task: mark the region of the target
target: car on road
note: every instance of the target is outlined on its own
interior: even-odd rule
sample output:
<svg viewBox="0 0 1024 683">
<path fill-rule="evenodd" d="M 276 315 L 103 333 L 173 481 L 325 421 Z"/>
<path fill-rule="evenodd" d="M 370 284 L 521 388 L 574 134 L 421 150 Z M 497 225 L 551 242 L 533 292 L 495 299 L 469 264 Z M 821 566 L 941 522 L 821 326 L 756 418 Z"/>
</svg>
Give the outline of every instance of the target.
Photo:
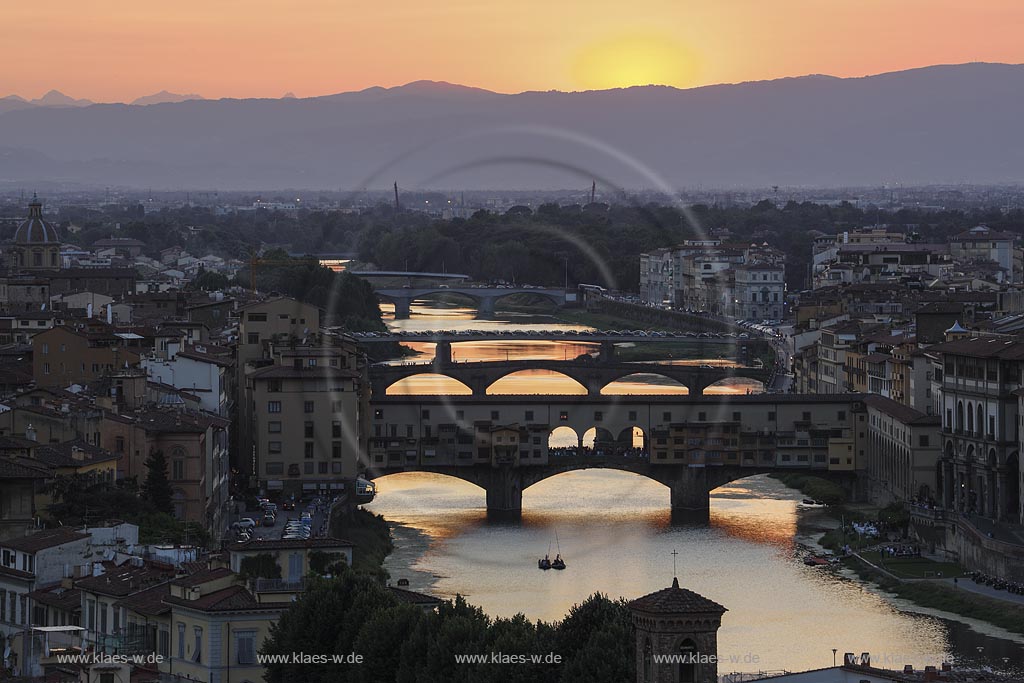
<svg viewBox="0 0 1024 683">
<path fill-rule="evenodd" d="M 262 519 L 262 526 L 267 527 L 271 527 L 275 525 L 276 521 L 276 517 L 272 512 L 267 512 Z"/>
<path fill-rule="evenodd" d="M 243 530 L 250 530 L 256 527 L 257 525 L 256 521 L 252 518 L 246 517 L 235 522 L 231 525 L 231 529 L 236 531 Z"/>
<path fill-rule="evenodd" d="M 281 504 L 281 509 L 285 511 L 291 511 L 295 510 L 295 503 L 292 501 L 287 501 Z"/>
</svg>

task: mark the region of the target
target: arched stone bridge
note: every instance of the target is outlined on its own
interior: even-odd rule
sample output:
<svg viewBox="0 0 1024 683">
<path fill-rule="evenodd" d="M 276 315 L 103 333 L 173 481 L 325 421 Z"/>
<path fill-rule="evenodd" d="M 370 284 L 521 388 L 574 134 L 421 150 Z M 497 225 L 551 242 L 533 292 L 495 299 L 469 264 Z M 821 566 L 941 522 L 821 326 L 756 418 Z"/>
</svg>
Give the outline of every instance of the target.
<svg viewBox="0 0 1024 683">
<path fill-rule="evenodd" d="M 423 464 L 369 468 L 363 475 L 372 479 L 403 472 L 427 472 L 454 477 L 474 484 L 486 491 L 486 504 L 489 515 L 501 518 L 516 518 L 522 513 L 522 491 L 539 482 L 562 473 L 595 468 L 611 469 L 638 474 L 669 487 L 673 521 L 708 522 L 711 491 L 733 481 L 756 475 L 781 471 L 777 467 L 758 465 L 732 465 L 695 467 L 684 464 L 651 464 L 646 458 L 578 456 L 574 457 L 554 457 L 545 465 L 504 466 L 496 467 L 489 464 L 428 466 Z M 787 468 L 783 471 L 811 474 L 832 479 L 852 493 L 857 487 L 857 477 L 854 472 L 840 473 L 830 472 L 817 468 Z"/>
<path fill-rule="evenodd" d="M 752 367 L 689 366 L 652 363 L 606 363 L 558 360 L 529 360 L 456 363 L 435 362 L 430 364 L 376 365 L 370 368 L 370 380 L 373 394 L 379 396 L 387 395 L 387 389 L 403 379 L 422 374 L 438 374 L 454 379 L 469 388 L 475 396 L 484 396 L 493 384 L 504 377 L 525 370 L 548 370 L 567 376 L 579 383 L 591 395 L 597 395 L 612 382 L 634 374 L 653 374 L 672 379 L 687 387 L 691 396 L 700 396 L 708 386 L 727 378 L 740 377 L 756 380 L 766 384 L 772 374 L 768 369 Z"/>
<path fill-rule="evenodd" d="M 376 289 L 375 293 L 381 298 L 390 301 L 395 305 L 395 319 L 405 319 L 409 317 L 412 302 L 423 297 L 442 294 L 458 294 L 476 301 L 479 319 L 493 316 L 497 301 L 508 296 L 520 294 L 530 294 L 540 296 L 551 301 L 557 306 L 564 306 L 566 302 L 566 292 L 562 289 L 515 287 L 424 286 L 420 287 L 386 288 Z"/>
</svg>

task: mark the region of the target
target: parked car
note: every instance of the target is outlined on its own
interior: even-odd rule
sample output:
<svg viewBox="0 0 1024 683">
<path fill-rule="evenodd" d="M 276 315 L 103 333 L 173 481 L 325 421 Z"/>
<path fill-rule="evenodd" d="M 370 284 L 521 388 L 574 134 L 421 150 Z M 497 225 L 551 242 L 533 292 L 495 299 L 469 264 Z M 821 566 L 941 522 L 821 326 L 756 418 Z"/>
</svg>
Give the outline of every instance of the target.
<svg viewBox="0 0 1024 683">
<path fill-rule="evenodd" d="M 256 521 L 251 518 L 247 517 L 239 520 L 235 522 L 231 525 L 232 530 L 238 531 L 241 530 L 250 530 L 256 527 L 257 525 Z"/>
<path fill-rule="evenodd" d="M 262 526 L 267 527 L 271 527 L 275 525 L 276 520 L 276 516 L 271 512 L 267 512 L 262 519 Z"/>
</svg>

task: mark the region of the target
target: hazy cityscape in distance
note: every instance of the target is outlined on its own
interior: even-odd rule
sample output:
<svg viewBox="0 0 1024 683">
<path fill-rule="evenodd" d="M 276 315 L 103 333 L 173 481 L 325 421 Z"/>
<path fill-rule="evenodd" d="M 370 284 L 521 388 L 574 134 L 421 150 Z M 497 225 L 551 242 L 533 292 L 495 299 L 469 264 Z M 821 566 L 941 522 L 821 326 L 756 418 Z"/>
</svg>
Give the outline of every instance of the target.
<svg viewBox="0 0 1024 683">
<path fill-rule="evenodd" d="M 588 4 L 584 2 L 370 6 L 183 0 L 171 5 L 53 2 L 5 9 L 0 28 L 0 97 L 0 683 L 478 683 L 834 683 L 1024 683 L 1024 147 L 1024 63 L 1018 3 L 833 2 Z"/>
</svg>

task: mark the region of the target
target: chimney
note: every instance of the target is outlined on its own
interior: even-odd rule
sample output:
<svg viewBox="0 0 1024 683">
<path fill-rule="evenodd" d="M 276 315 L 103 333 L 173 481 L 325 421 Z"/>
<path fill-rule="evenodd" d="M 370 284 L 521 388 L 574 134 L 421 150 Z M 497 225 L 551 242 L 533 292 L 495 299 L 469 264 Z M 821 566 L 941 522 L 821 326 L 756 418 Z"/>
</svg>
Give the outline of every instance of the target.
<svg viewBox="0 0 1024 683">
<path fill-rule="evenodd" d="M 71 450 L 71 456 L 74 461 L 84 461 L 85 457 L 85 453 L 84 450 L 77 446 L 73 446 Z"/>
<path fill-rule="evenodd" d="M 38 441 L 37 435 L 37 431 L 31 423 L 26 426 L 25 438 L 32 441 Z"/>
<path fill-rule="evenodd" d="M 107 304 L 106 321 L 108 324 L 112 324 L 113 322 L 112 302 Z"/>
</svg>

